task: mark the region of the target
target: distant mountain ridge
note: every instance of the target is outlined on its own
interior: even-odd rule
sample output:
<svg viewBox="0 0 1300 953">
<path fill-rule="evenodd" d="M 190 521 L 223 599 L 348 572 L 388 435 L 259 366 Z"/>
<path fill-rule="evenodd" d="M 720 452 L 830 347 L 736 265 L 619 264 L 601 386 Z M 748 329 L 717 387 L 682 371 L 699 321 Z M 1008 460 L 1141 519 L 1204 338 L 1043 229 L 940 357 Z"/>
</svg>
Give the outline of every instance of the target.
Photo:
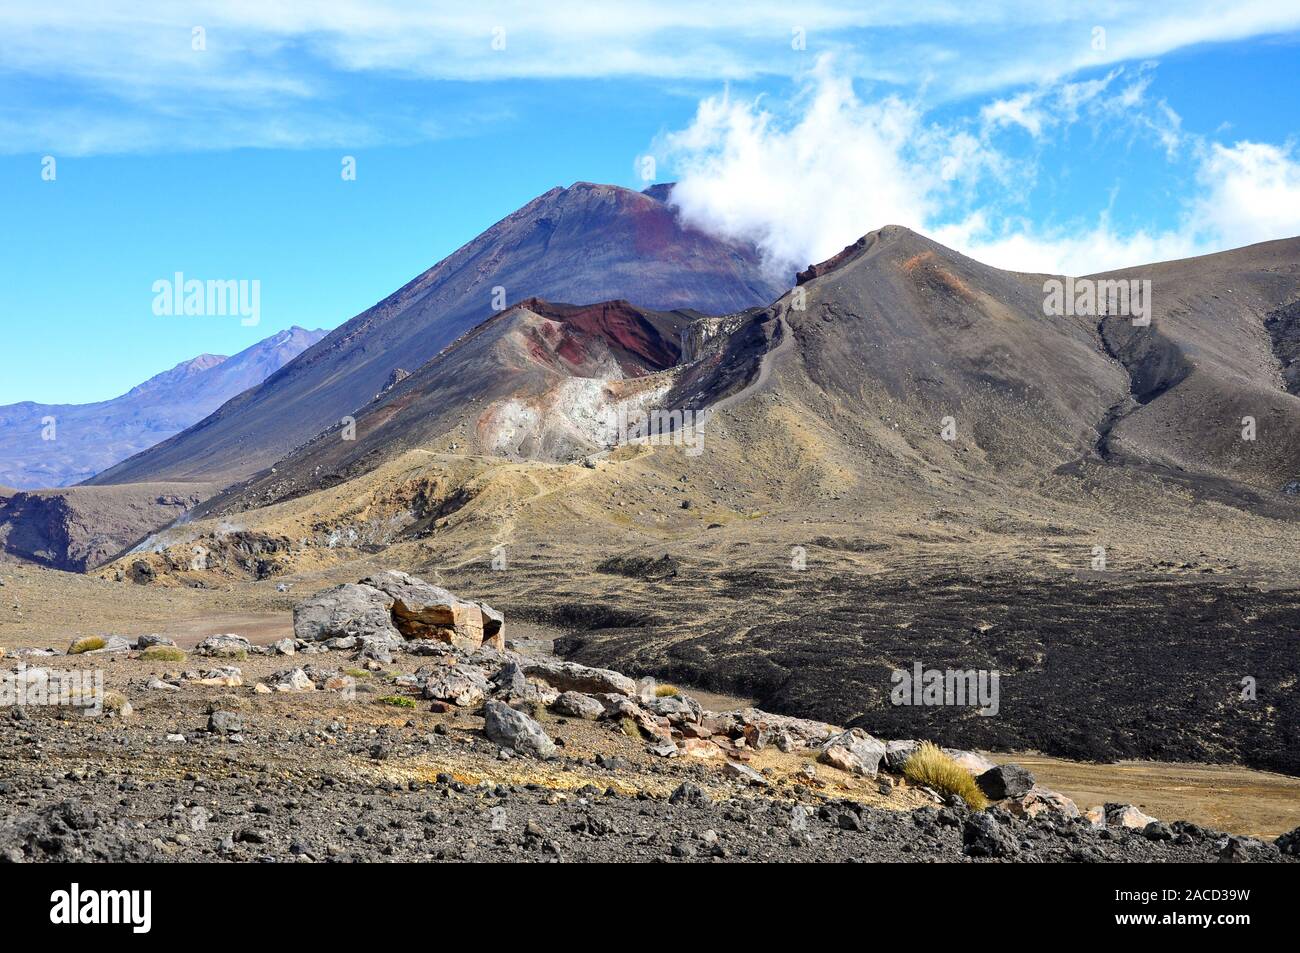
<svg viewBox="0 0 1300 953">
<path fill-rule="evenodd" d="M 29 401 L 0 406 L 0 483 L 22 490 L 65 487 L 78 483 L 186 428 L 246 389 L 256 385 L 324 336 L 328 332 L 295 327 L 266 338 L 234 356 L 203 354 L 158 374 L 114 399 L 85 404 L 43 404 Z M 52 429 L 47 429 L 47 419 L 53 418 Z"/>
</svg>

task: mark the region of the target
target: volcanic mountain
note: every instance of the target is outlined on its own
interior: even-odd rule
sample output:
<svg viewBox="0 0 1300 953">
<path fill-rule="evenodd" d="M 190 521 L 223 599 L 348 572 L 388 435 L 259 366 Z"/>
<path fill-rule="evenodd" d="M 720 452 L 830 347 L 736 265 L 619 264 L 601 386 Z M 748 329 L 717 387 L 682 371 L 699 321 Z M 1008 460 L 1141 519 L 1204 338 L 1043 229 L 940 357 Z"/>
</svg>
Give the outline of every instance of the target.
<svg viewBox="0 0 1300 953">
<path fill-rule="evenodd" d="M 211 413 L 228 400 L 259 383 L 324 336 L 325 330 L 310 331 L 295 327 L 258 342 L 232 357 L 206 354 L 180 364 L 153 377 L 115 399 L 80 405 L 54 405 L 29 402 L 0 406 L 0 481 L 20 489 L 53 488 L 73 485 L 173 435 Z"/>
<path fill-rule="evenodd" d="M 1124 273 L 1124 277 L 1153 277 L 1154 320 L 1147 328 L 1120 317 L 1053 316 L 1043 313 L 1045 277 L 992 269 L 899 226 L 877 231 L 800 276 L 800 284 L 771 305 L 716 318 L 689 311 L 655 312 L 621 301 L 578 307 L 530 299 L 492 317 L 357 412 L 354 427 L 328 429 L 260 477 L 203 507 L 202 513 L 254 507 L 344 482 L 414 449 L 450 450 L 510 459 L 569 461 L 627 439 L 612 426 L 621 407 L 635 419 L 648 408 L 719 414 L 764 391 L 790 407 L 780 426 L 751 434 L 753 455 L 772 456 L 772 443 L 806 447 L 786 491 L 810 500 L 844 491 L 846 479 L 854 493 L 923 493 L 964 482 L 1034 484 L 1056 469 L 1068 474 L 1087 464 L 1127 464 L 1229 502 L 1286 509 L 1287 489 L 1300 475 L 1296 428 L 1300 401 L 1282 386 L 1285 342 L 1291 340 L 1300 281 L 1295 240 Z M 1253 406 L 1269 439 L 1241 442 L 1241 418 Z M 1143 423 L 1152 414 L 1173 414 L 1183 423 Z M 1216 290 L 1225 282 L 1235 289 L 1227 302 Z"/>
<path fill-rule="evenodd" d="M 652 311 L 619 300 L 579 306 L 529 298 L 489 318 L 416 370 L 389 385 L 347 423 L 326 430 L 277 463 L 273 470 L 235 487 L 199 511 L 195 516 L 229 507 L 243 509 L 340 483 L 412 450 L 477 452 L 507 459 L 570 460 L 616 445 L 619 407 L 635 416 L 640 408 L 661 398 L 673 381 L 669 372 L 681 359 L 681 341 L 688 328 L 707 317 L 696 311 Z"/>
<path fill-rule="evenodd" d="M 716 315 L 770 302 L 784 283 L 762 269 L 754 248 L 721 240 L 684 226 L 664 201 L 665 189 L 639 193 L 612 186 L 582 182 L 546 192 L 503 220 L 370 309 L 348 321 L 287 366 L 186 431 L 94 478 L 93 484 L 113 484 L 160 480 L 233 481 L 266 467 L 297 446 L 364 408 L 398 370 L 419 366 L 498 310 L 503 302 L 531 297 L 584 303 L 625 298 L 643 308 L 665 310 L 691 308 Z"/>
<path fill-rule="evenodd" d="M 1300 289 L 1300 242 L 1289 240 L 1125 272 L 1152 280 L 1152 321 L 1044 314 L 1046 276 L 1001 272 L 902 228 L 886 226 L 809 271 L 770 305 L 715 317 L 649 311 L 622 301 L 576 308 L 527 299 L 495 316 L 356 413 L 354 441 L 335 427 L 242 487 L 232 488 L 100 573 L 169 587 L 295 584 L 400 566 L 567 633 L 557 646 L 567 658 L 757 700 L 766 709 L 856 725 L 884 737 L 932 736 L 1006 751 L 1033 750 L 1086 759 L 1129 757 L 1246 763 L 1300 773 L 1293 740 L 1300 721 L 1293 636 L 1300 611 L 1292 570 L 1300 554 L 1300 501 L 1288 488 L 1300 468 L 1300 444 L 1291 437 L 1300 401 L 1290 390 Z M 890 703 L 891 673 L 920 662 L 927 667 L 1001 672 L 1000 717 L 984 718 L 962 706 L 900 707 Z M 602 429 L 619 407 L 705 421 L 699 443 Z M 1242 703 L 1242 674 L 1257 682 L 1259 703 Z M 1242 439 L 1243 416 L 1257 417 L 1256 440 Z"/>
</svg>

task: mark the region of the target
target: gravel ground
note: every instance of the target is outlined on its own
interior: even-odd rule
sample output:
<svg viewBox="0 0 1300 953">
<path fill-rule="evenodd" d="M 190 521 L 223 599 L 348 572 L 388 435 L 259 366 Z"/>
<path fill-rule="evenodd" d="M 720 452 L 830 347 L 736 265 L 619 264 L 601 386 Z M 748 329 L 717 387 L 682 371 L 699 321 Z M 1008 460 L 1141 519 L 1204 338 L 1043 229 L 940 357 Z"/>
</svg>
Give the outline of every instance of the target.
<svg viewBox="0 0 1300 953">
<path fill-rule="evenodd" d="M 253 695 L 245 690 L 188 685 L 172 693 L 144 689 L 158 664 L 124 657 L 106 663 L 110 688 L 124 690 L 136 707 L 130 717 L 89 719 L 66 708 L 13 709 L 0 716 L 0 860 L 348 861 L 513 860 L 533 861 L 728 860 L 771 861 L 1207 861 L 1226 854 L 1237 859 L 1286 860 L 1275 846 L 1173 823 L 1163 841 L 1125 832 L 1095 831 L 1079 820 L 1018 820 L 998 810 L 980 813 L 929 802 L 927 794 L 896 779 L 884 785 L 818 765 L 815 783 L 805 775 L 812 756 L 760 752 L 773 786 L 756 790 L 728 777 L 718 762 L 656 758 L 608 724 L 541 717 L 562 746 L 560 757 L 544 763 L 520 756 L 507 758 L 483 734 L 481 716 L 400 709 L 375 703 L 384 687 L 361 691 L 350 703 L 331 693 Z M 241 662 L 250 683 L 287 660 L 261 657 Z M 230 711 L 237 729 L 228 735 L 207 730 L 211 711 Z"/>
</svg>

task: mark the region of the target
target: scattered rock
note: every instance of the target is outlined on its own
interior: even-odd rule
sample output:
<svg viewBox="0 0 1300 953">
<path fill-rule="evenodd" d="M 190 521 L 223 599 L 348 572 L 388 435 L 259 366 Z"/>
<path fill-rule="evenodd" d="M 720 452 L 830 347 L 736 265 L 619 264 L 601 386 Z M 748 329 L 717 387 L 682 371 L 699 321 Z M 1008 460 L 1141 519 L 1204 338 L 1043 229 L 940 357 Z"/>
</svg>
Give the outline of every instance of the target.
<svg viewBox="0 0 1300 953">
<path fill-rule="evenodd" d="M 997 858 L 1009 857 L 1019 853 L 1020 847 L 1013 833 L 1002 826 L 990 812 L 980 811 L 970 815 L 963 824 L 963 838 L 964 852 L 971 856 Z"/>
<path fill-rule="evenodd" d="M 861 729 L 854 728 L 835 736 L 823 744 L 818 759 L 821 762 L 853 774 L 875 777 L 879 771 L 880 764 L 885 755 L 886 745 Z"/>
<path fill-rule="evenodd" d="M 1126 828 L 1141 831 L 1157 819 L 1146 814 L 1132 804 L 1107 803 L 1104 807 L 1105 826 L 1111 829 Z"/>
<path fill-rule="evenodd" d="M 605 714 L 605 708 L 600 701 L 590 695 L 572 691 L 565 691 L 558 696 L 552 706 L 552 710 L 558 715 L 587 720 L 597 720 Z"/>
<path fill-rule="evenodd" d="M 485 706 L 485 731 L 489 739 L 502 746 L 523 754 L 545 759 L 553 757 L 557 750 L 554 742 L 534 719 L 500 702 L 489 700 Z"/>
<path fill-rule="evenodd" d="M 283 693 L 296 692 L 314 691 L 316 687 L 313 681 L 301 667 L 280 672 L 272 674 L 267 686 L 274 691 Z"/>
<path fill-rule="evenodd" d="M 751 786 L 760 787 L 768 787 L 772 784 L 769 779 L 753 768 L 730 760 L 724 767 L 724 774 L 728 777 L 741 781 Z"/>
<path fill-rule="evenodd" d="M 170 638 L 155 634 L 139 636 L 136 641 L 135 648 L 140 651 L 156 646 L 172 647 L 176 647 L 176 642 Z"/>
<path fill-rule="evenodd" d="M 1054 814 L 1069 818 L 1076 818 L 1080 816 L 1079 809 L 1073 800 L 1060 793 L 1036 785 L 1020 797 L 1007 800 L 1003 806 L 1014 816 L 1032 818 L 1047 814 Z"/>
<path fill-rule="evenodd" d="M 460 707 L 475 707 L 483 702 L 490 689 L 490 682 L 481 670 L 468 665 L 458 664 L 449 667 L 429 677 L 422 688 L 425 699 L 445 701 Z"/>
<path fill-rule="evenodd" d="M 981 790 L 990 800 L 997 801 L 1009 798 L 1019 798 L 1024 796 L 1034 787 L 1035 781 L 1033 774 L 1021 766 L 1013 764 L 1006 764 L 997 766 L 977 776 L 976 781 Z"/>
<path fill-rule="evenodd" d="M 196 653 L 203 656 L 227 658 L 243 658 L 250 654 L 253 646 L 246 638 L 233 634 L 211 636 L 201 641 L 195 648 Z"/>
<path fill-rule="evenodd" d="M 216 710 L 209 715 L 207 730 L 211 733 L 221 735 L 228 735 L 243 732 L 243 718 L 237 713 L 224 710 Z"/>
</svg>

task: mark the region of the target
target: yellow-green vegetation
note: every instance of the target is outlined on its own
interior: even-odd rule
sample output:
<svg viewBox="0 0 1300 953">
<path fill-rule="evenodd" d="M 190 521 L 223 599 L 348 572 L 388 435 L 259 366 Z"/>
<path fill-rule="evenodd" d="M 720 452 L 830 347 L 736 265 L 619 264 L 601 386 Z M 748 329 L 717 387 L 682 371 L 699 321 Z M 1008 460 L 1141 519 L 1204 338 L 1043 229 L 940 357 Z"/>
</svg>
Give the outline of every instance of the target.
<svg viewBox="0 0 1300 953">
<path fill-rule="evenodd" d="M 113 715 L 124 718 L 132 714 L 132 707 L 124 695 L 115 691 L 109 691 L 104 694 L 102 702 L 103 709 L 106 714 Z"/>
<path fill-rule="evenodd" d="M 402 696 L 385 696 L 377 699 L 377 703 L 407 709 L 414 709 L 416 705 L 415 701 L 410 698 Z"/>
<path fill-rule="evenodd" d="M 680 689 L 670 684 L 658 684 L 655 690 L 656 697 L 677 697 L 681 695 Z"/>
<path fill-rule="evenodd" d="M 911 783 L 927 786 L 941 793 L 960 795 L 974 810 L 982 810 L 989 805 L 989 801 L 977 785 L 972 774 L 934 744 L 924 741 L 903 765 L 903 774 Z"/>
<path fill-rule="evenodd" d="M 635 720 L 628 716 L 621 718 L 619 723 L 622 731 L 626 736 L 635 740 L 640 740 L 642 736 L 639 728 Z"/>
<path fill-rule="evenodd" d="M 348 668 L 343 670 L 343 674 L 344 674 L 353 678 L 370 678 L 373 674 L 367 670 L 358 668 Z"/>
<path fill-rule="evenodd" d="M 154 645 L 145 649 L 142 655 L 143 659 L 152 661 L 181 662 L 186 660 L 187 655 L 183 650 L 172 646 Z"/>
<path fill-rule="evenodd" d="M 105 647 L 106 641 L 101 637 L 93 636 L 80 639 L 72 643 L 68 650 L 68 654 L 80 654 L 86 652 L 98 650 Z"/>
</svg>

